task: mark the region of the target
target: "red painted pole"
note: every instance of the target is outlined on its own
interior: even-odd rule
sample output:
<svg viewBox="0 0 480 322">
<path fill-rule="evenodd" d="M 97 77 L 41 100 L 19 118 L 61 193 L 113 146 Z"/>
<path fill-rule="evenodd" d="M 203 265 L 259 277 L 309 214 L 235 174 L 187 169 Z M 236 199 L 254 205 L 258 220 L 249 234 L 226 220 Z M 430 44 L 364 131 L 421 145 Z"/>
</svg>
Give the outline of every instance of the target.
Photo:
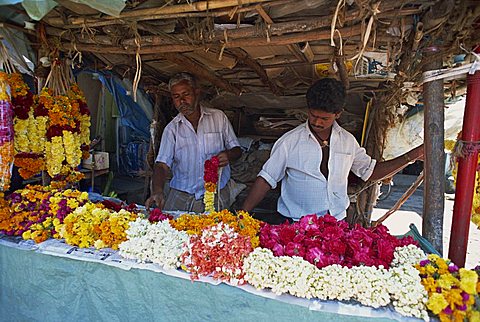
<svg viewBox="0 0 480 322">
<path fill-rule="evenodd" d="M 478 158 L 478 151 L 471 142 L 480 142 L 480 71 L 476 71 L 473 75 L 467 74 L 467 93 L 461 140 L 464 141 L 464 147 L 465 157 L 459 158 L 455 198 L 449 248 L 449 258 L 457 265 L 461 267 L 465 266 L 469 230 L 472 208 L 473 197 Z"/>
</svg>

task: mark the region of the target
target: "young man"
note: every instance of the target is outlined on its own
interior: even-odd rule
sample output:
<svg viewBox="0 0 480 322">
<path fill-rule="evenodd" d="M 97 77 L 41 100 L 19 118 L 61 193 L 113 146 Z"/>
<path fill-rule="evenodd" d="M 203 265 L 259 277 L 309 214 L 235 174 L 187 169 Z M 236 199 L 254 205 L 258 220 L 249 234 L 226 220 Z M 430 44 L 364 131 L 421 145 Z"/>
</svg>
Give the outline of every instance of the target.
<svg viewBox="0 0 480 322">
<path fill-rule="evenodd" d="M 230 197 L 230 187 L 231 187 L 229 162 L 236 160 L 241 156 L 241 149 L 232 127 L 226 116 L 222 111 L 205 107 L 200 104 L 200 90 L 194 77 L 187 73 L 179 73 L 170 79 L 169 88 L 174 105 L 179 113 L 165 128 L 162 137 L 152 179 L 152 193 L 145 204 L 148 209 L 154 202 L 160 209 L 190 211 L 199 213 L 204 211 L 203 198 L 204 190 L 204 162 L 214 156 L 219 158 L 219 166 L 223 168 L 219 184 L 221 191 L 219 196 L 221 209 L 228 208 L 233 202 Z M 166 199 L 163 190 L 169 170 L 173 173 L 170 183 L 170 190 Z"/>
<path fill-rule="evenodd" d="M 269 190 L 275 188 L 278 182 L 282 181 L 281 192 L 277 208 L 278 212 L 285 217 L 296 220 L 305 215 L 316 213 L 322 216 L 328 212 L 339 220 L 344 218 L 349 204 L 349 199 L 347 194 L 348 176 L 350 170 L 364 180 L 378 180 L 394 173 L 411 162 L 423 156 L 423 145 L 398 158 L 385 162 L 377 162 L 367 155 L 365 149 L 360 147 L 354 136 L 339 126 L 336 121 L 340 116 L 345 105 L 346 93 L 345 89 L 341 82 L 329 78 L 319 80 L 311 86 L 307 92 L 308 121 L 285 134 L 275 143 L 269 159 L 264 165 L 241 208 L 249 212 L 261 201 Z"/>
</svg>

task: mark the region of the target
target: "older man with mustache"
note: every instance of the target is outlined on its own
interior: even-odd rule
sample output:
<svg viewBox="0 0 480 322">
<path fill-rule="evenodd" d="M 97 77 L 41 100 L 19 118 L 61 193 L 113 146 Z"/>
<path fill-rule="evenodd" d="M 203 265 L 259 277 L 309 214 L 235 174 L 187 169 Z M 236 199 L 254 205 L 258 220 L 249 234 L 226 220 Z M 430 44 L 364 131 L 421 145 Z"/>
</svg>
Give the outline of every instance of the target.
<svg viewBox="0 0 480 322">
<path fill-rule="evenodd" d="M 233 202 L 230 192 L 234 184 L 230 178 L 230 170 L 229 163 L 238 159 L 241 155 L 240 145 L 231 125 L 225 114 L 221 111 L 203 106 L 200 102 L 200 95 L 201 91 L 194 76 L 188 73 L 179 73 L 171 78 L 169 82 L 169 88 L 174 105 L 179 113 L 165 128 L 162 137 L 159 151 L 154 168 L 152 180 L 152 193 L 145 204 L 148 209 L 155 203 L 160 209 L 190 211 L 199 213 L 205 211 L 202 197 L 205 191 L 203 182 L 204 162 L 214 156 L 219 158 L 219 166 L 223 168 L 219 181 L 220 191 L 219 200 L 221 209 L 228 208 Z M 169 170 L 171 170 L 172 174 L 168 196 L 164 196 L 164 187 Z"/>
</svg>

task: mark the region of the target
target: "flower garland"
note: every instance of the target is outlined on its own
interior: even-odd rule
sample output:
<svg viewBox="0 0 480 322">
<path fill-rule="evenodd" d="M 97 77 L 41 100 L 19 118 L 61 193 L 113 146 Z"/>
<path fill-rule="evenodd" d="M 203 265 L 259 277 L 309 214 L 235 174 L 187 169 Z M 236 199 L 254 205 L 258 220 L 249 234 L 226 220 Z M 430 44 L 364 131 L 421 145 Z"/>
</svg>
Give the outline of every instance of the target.
<svg viewBox="0 0 480 322">
<path fill-rule="evenodd" d="M 184 268 L 191 273 L 191 280 L 198 279 L 200 275 L 206 276 L 211 275 L 216 279 L 224 280 L 236 285 L 245 283 L 244 278 L 243 261 L 252 250 L 252 246 L 248 237 L 240 235 L 234 231 L 234 229 L 224 223 L 218 223 L 217 225 L 204 229 L 199 237 L 198 235 L 191 236 L 187 251 L 182 256 L 182 263 Z"/>
<path fill-rule="evenodd" d="M 43 88 L 39 96 L 39 105 L 43 106 L 47 112 L 49 120 L 46 135 L 47 141 L 45 145 L 45 149 L 46 167 L 49 174 L 60 185 L 66 185 L 70 182 L 75 182 L 82 178 L 78 169 L 82 158 L 86 159 L 89 155 L 90 133 L 90 113 L 84 96 L 78 86 L 74 81 L 70 67 L 63 61 L 57 59 L 54 63 L 47 81 L 46 87 Z"/>
<path fill-rule="evenodd" d="M 218 171 L 219 171 L 219 158 L 215 156 L 210 159 L 205 161 L 204 166 L 204 186 L 205 190 L 204 197 L 205 212 L 209 213 L 215 211 L 214 202 L 215 194 L 219 177 Z"/>
<path fill-rule="evenodd" d="M 227 210 L 223 210 L 219 212 L 212 212 L 208 214 L 198 215 L 183 214 L 175 220 L 171 220 L 170 222 L 173 227 L 178 230 L 185 231 L 190 235 L 200 235 L 204 229 L 211 227 L 219 223 L 223 223 L 227 224 L 231 227 L 238 233 L 241 235 L 249 237 L 253 248 L 258 247 L 259 243 L 260 243 L 258 235 L 261 226 L 261 222 L 248 214 L 248 212 L 242 211 L 238 211 L 235 215 Z"/>
<path fill-rule="evenodd" d="M 459 268 L 447 259 L 440 258 L 438 255 L 430 254 L 428 258 L 419 262 L 415 267 L 419 271 L 421 278 L 421 282 L 428 293 L 428 299 L 427 306 L 434 314 L 438 315 L 440 321 L 463 321 L 467 319 L 470 321 L 480 321 L 480 311 L 475 305 L 480 287 L 478 275 L 476 271 Z"/>
<path fill-rule="evenodd" d="M 113 249 L 118 249 L 118 245 L 127 239 L 126 231 L 129 227 L 130 222 L 137 219 L 137 214 L 122 209 L 118 212 L 106 208 L 101 204 L 96 204 L 89 202 L 84 205 L 76 209 L 70 214 L 65 217 L 64 222 L 55 225 L 55 230 L 58 231 L 61 238 L 65 238 L 65 243 L 83 248 L 91 247 L 100 248 L 110 247 Z"/>
<path fill-rule="evenodd" d="M 271 250 L 263 248 L 256 248 L 244 261 L 245 280 L 258 289 L 270 288 L 275 294 L 289 293 L 298 297 L 337 300 L 343 301 L 354 300 L 364 305 L 375 307 L 387 306 L 392 303 L 396 311 L 405 316 L 411 316 L 429 320 L 425 305 L 427 298 L 427 293 L 420 283 L 420 278 L 412 263 L 417 259 L 426 257 L 418 247 L 411 245 L 397 248 L 394 255 L 398 261 L 396 266 L 388 270 L 382 267 L 372 267 L 360 266 L 349 268 L 335 264 L 320 269 L 300 257 L 274 256 Z M 407 257 L 406 262 L 400 262 Z"/>
<path fill-rule="evenodd" d="M 332 216 L 328 214 L 324 216 L 309 215 L 302 217 L 299 221 L 292 224 L 286 223 L 276 226 L 265 224 L 260 231 L 260 245 L 273 251 L 274 256 L 299 256 L 320 268 L 335 264 L 350 267 L 363 265 L 389 268 L 394 256 L 395 247 L 416 243 L 412 237 L 398 239 L 388 233 L 388 229 L 382 225 L 369 229 L 357 225 L 353 229 L 349 229 L 348 224 L 344 221 L 338 221 Z"/>
<path fill-rule="evenodd" d="M 15 164 L 19 169 L 19 173 L 24 179 L 28 179 L 46 168 L 43 157 L 45 140 L 45 136 L 48 119 L 47 114 L 38 107 L 38 98 L 32 95 L 27 85 L 23 80 L 21 74 L 16 73 L 9 75 L 9 82 L 12 89 L 12 102 L 15 114 L 14 121 L 15 143 Z"/>
<path fill-rule="evenodd" d="M 20 235 L 25 239 L 33 239 L 36 243 L 41 242 L 51 237 L 59 238 L 53 224 L 63 222 L 64 217 L 70 213 L 79 206 L 84 204 L 88 198 L 88 193 L 75 190 L 58 190 L 48 186 L 44 187 L 39 185 L 33 186 L 29 185 L 24 189 L 18 190 L 11 194 L 4 202 L 4 214 L 0 219 L 0 232 L 9 235 Z"/>
<path fill-rule="evenodd" d="M 148 220 L 137 218 L 136 221 L 130 223 L 130 227 L 126 230 L 127 240 L 123 242 L 119 245 L 120 255 L 126 258 L 134 259 L 140 262 L 151 262 L 156 263 L 165 268 L 170 268 L 175 269 L 181 266 L 180 256 L 187 250 L 187 245 L 189 241 L 189 237 L 186 232 L 179 231 L 171 227 L 169 222 L 166 220 L 151 224 Z"/>
<path fill-rule="evenodd" d="M 86 160 L 89 156 L 90 134 L 91 118 L 89 109 L 86 103 L 86 99 L 83 93 L 79 87 L 77 83 L 73 83 L 70 88 L 67 94 L 69 98 L 76 111 L 78 105 L 79 116 L 78 114 L 79 129 L 80 127 L 79 138 L 82 152 L 87 152 L 81 157 Z"/>
<path fill-rule="evenodd" d="M 13 113 L 9 95 L 10 87 L 7 81 L 7 74 L 3 72 L 0 72 L 0 191 L 5 191 L 9 189 L 14 152 L 14 144 Z"/>
</svg>

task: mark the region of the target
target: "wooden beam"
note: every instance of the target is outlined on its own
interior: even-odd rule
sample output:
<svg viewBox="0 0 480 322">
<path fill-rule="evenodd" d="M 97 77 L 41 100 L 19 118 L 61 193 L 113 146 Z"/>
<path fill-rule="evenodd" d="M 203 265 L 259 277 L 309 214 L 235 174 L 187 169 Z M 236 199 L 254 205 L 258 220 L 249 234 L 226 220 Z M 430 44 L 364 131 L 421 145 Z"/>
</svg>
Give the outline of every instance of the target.
<svg viewBox="0 0 480 322">
<path fill-rule="evenodd" d="M 270 90 L 276 95 L 280 95 L 281 93 L 279 89 L 275 83 L 271 81 L 262 66 L 255 61 L 248 53 L 243 50 L 239 48 L 232 48 L 228 50 L 237 57 L 241 61 L 256 72 L 263 84 L 269 86 Z"/>
<path fill-rule="evenodd" d="M 267 39 L 259 38 L 234 39 L 227 42 L 223 43 L 217 41 L 213 42 L 208 42 L 202 45 L 186 44 L 173 44 L 153 46 L 143 46 L 139 49 L 141 54 L 149 54 L 173 52 L 180 52 L 191 51 L 199 49 L 207 49 L 212 47 L 219 48 L 224 47 L 228 49 L 230 48 L 256 46 L 283 46 L 300 42 L 324 40 L 330 39 L 330 30 L 315 31 L 309 31 L 311 32 L 288 34 L 288 35 L 272 37 L 269 42 Z M 129 46 L 125 47 L 115 46 L 90 45 L 81 43 L 77 43 L 76 48 L 81 51 L 85 51 L 107 53 L 136 54 L 137 50 L 137 46 Z M 341 29 L 340 31 L 344 39 L 361 34 L 361 26 L 358 25 Z M 62 43 L 62 49 L 70 50 L 75 48 L 72 43 Z"/>
<path fill-rule="evenodd" d="M 269 27 L 269 32 L 271 36 L 278 36 L 290 33 L 301 33 L 323 28 L 331 27 L 331 17 L 329 16 L 322 17 L 310 18 L 302 20 L 277 23 L 271 23 Z M 260 37 L 259 31 L 257 26 L 256 26 L 224 30 L 218 30 L 214 32 L 210 41 L 217 40 L 233 39 L 255 37 Z M 418 9 L 409 9 L 407 10 L 392 10 L 378 14 L 378 18 L 385 18 L 393 16 L 412 15 L 421 11 Z M 165 37 L 159 36 L 145 36 L 141 37 L 141 44 L 156 44 L 163 41 Z M 359 18 L 359 10 L 351 10 L 346 14 L 345 22 L 352 21 Z M 126 39 L 121 43 L 127 46 L 130 45 L 134 45 L 136 39 Z M 187 35 L 180 35 L 183 39 L 187 39 Z"/>
<path fill-rule="evenodd" d="M 72 25 L 77 25 L 81 27 L 85 25 L 103 21 L 112 21 L 126 19 L 136 19 L 140 17 L 149 17 L 157 15 L 167 15 L 183 13 L 190 13 L 201 12 L 232 7 L 256 3 L 269 2 L 273 0 L 209 0 L 207 1 L 202 1 L 188 4 L 184 4 L 142 9 L 132 10 L 121 13 L 119 17 L 106 16 L 101 18 L 83 17 L 72 18 L 68 19 L 68 23 Z M 53 25 L 63 25 L 63 22 L 57 18 L 51 18 L 46 21 Z"/>
<path fill-rule="evenodd" d="M 163 55 L 165 58 L 167 60 L 178 65 L 184 69 L 190 72 L 199 78 L 207 80 L 214 85 L 227 91 L 235 94 L 240 96 L 241 90 L 224 79 L 216 75 L 210 70 L 202 66 L 190 59 L 180 54 L 171 52 L 169 53 L 164 53 Z"/>
</svg>

